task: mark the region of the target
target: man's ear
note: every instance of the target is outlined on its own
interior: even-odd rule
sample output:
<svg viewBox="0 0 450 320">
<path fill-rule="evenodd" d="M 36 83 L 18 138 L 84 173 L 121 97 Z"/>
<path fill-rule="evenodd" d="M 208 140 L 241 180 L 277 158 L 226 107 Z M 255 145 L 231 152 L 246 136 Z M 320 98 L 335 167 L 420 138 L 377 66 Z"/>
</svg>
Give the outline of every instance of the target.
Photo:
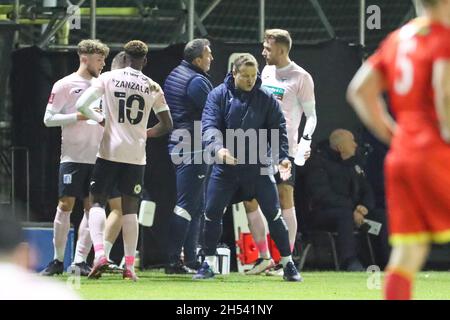
<svg viewBox="0 0 450 320">
<path fill-rule="evenodd" d="M 85 54 L 81 54 L 80 57 L 80 62 L 86 64 L 88 59 L 86 55 Z"/>
<path fill-rule="evenodd" d="M 147 66 L 146 65 L 148 61 L 146 56 L 144 57 L 143 66 Z"/>
<path fill-rule="evenodd" d="M 192 64 L 196 66 L 199 66 L 200 65 L 200 61 L 201 59 L 202 58 L 199 57 L 195 58 L 193 61 L 192 59 Z"/>
</svg>

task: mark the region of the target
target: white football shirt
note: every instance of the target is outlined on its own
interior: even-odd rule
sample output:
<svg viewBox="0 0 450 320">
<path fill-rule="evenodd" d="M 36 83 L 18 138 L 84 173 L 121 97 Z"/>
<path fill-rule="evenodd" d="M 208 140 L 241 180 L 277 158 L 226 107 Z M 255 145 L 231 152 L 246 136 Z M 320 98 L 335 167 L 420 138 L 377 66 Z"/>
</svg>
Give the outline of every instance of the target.
<svg viewBox="0 0 450 320">
<path fill-rule="evenodd" d="M 102 138 L 103 130 L 101 126 L 88 124 L 87 121 L 75 121 L 61 126 L 61 163 L 67 162 L 71 162 L 93 164 L 95 163 L 99 145 Z M 76 73 L 72 73 L 56 82 L 52 89 L 46 109 L 55 114 L 73 114 L 77 113 L 75 105 L 77 100 L 86 89 L 91 86 L 91 80 L 87 80 Z"/>
<path fill-rule="evenodd" d="M 110 161 L 140 165 L 146 165 L 146 157 L 147 123 L 152 107 L 156 113 L 169 110 L 162 90 L 160 86 L 140 71 L 127 67 L 128 68 L 118 69 L 103 74 L 98 78 L 93 81 L 93 87 L 99 88 L 103 96 L 103 108 L 105 115 L 105 129 L 98 153 L 98 157 Z"/>
<path fill-rule="evenodd" d="M 314 86 L 313 80 L 310 74 L 294 62 L 282 68 L 277 68 L 273 65 L 266 65 L 263 70 L 261 75 L 263 87 L 267 89 L 277 98 L 279 102 L 286 121 L 287 132 L 289 147 L 289 156 L 294 157 L 296 152 L 298 141 L 298 131 L 303 111 L 302 103 L 307 103 L 311 102 L 315 103 Z"/>
</svg>

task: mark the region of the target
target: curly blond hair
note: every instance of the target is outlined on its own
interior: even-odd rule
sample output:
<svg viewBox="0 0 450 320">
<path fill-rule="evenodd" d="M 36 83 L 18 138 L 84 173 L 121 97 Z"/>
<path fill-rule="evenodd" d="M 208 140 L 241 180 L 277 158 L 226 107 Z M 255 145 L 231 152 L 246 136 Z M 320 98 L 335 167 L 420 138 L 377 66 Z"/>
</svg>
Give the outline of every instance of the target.
<svg viewBox="0 0 450 320">
<path fill-rule="evenodd" d="M 103 43 L 98 40 L 89 39 L 85 39 L 78 43 L 78 50 L 77 48 L 78 55 L 85 54 L 99 54 L 105 56 L 103 57 L 107 57 L 109 53 L 109 49 L 107 45 Z"/>
</svg>

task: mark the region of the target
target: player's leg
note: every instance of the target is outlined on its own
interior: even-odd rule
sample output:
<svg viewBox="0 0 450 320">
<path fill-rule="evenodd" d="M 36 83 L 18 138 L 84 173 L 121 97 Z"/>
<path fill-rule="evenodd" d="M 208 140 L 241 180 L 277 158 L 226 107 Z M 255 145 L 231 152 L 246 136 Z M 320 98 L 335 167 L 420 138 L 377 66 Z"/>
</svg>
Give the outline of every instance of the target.
<svg viewBox="0 0 450 320">
<path fill-rule="evenodd" d="M 205 260 L 202 264 L 196 275 L 194 275 L 193 279 L 206 279 L 214 277 L 214 271 L 213 269 L 216 263 L 216 252 L 217 244 L 222 234 L 222 218 L 226 207 L 230 202 L 234 193 L 237 189 L 236 182 L 216 175 L 216 170 L 220 170 L 215 166 L 207 185 L 205 212 L 205 221 L 203 233 L 204 245 L 203 252 L 205 256 Z"/>
<path fill-rule="evenodd" d="M 275 185 L 272 181 L 270 176 L 264 175 L 260 175 L 255 184 L 255 197 L 260 205 L 262 211 L 266 218 L 271 236 L 280 252 L 281 258 L 281 264 L 283 265 L 284 279 L 288 281 L 300 281 L 303 279 L 300 276 L 293 263 L 291 253 L 289 242 L 289 237 L 287 227 L 284 221 L 279 205 L 278 193 Z"/>
<path fill-rule="evenodd" d="M 76 163 L 61 163 L 59 167 L 59 176 L 58 187 L 59 199 L 53 225 L 53 232 L 54 258 L 40 274 L 42 275 L 49 276 L 62 273 L 64 269 L 63 263 L 68 234 L 70 227 L 70 216 L 74 206 L 76 197 L 77 196 L 76 179 L 79 175 L 77 165 Z"/>
<path fill-rule="evenodd" d="M 145 166 L 143 165 L 121 164 L 121 170 L 118 185 L 119 190 L 122 194 L 122 208 L 123 212 L 122 223 L 122 231 L 124 246 L 125 265 L 123 273 L 123 278 L 135 281 L 138 280 L 134 268 L 136 251 L 138 240 L 139 229 L 137 216 L 140 198 L 142 193 L 143 182 L 144 178 Z"/>
<path fill-rule="evenodd" d="M 282 214 L 288 228 L 289 238 L 289 243 L 291 252 L 293 251 L 295 243 L 297 231 L 297 220 L 295 208 L 294 203 L 294 190 L 293 186 L 283 183 L 278 185 L 277 184 L 279 194 L 281 210 L 282 210 Z"/>
<path fill-rule="evenodd" d="M 91 249 L 92 245 L 92 241 L 90 235 L 89 227 L 88 222 L 88 215 L 90 207 L 89 200 L 87 196 L 83 201 L 83 207 L 84 213 L 78 229 L 78 239 L 76 245 L 75 255 L 73 265 L 72 267 L 79 267 L 80 275 L 87 276 L 91 272 L 91 268 L 87 263 L 87 258 Z"/>
<path fill-rule="evenodd" d="M 87 263 L 87 258 L 92 246 L 92 240 L 91 240 L 88 222 L 88 216 L 90 208 L 89 195 L 90 183 L 92 176 L 94 165 L 86 164 L 82 164 L 83 168 L 84 177 L 83 178 L 83 187 L 82 191 L 83 195 L 83 217 L 80 223 L 78 230 L 78 238 L 75 253 L 74 262 L 72 267 L 78 268 L 80 275 L 84 276 L 88 276 L 91 271 L 91 267 Z"/>
<path fill-rule="evenodd" d="M 108 200 L 110 211 L 106 221 L 105 230 L 105 254 L 109 262 L 110 260 L 110 253 L 115 242 L 122 228 L 122 206 L 121 202 L 122 200 L 120 196 L 114 194 L 114 197 L 109 199 Z"/>
<path fill-rule="evenodd" d="M 389 262 L 386 269 L 384 295 L 386 300 L 408 300 L 412 298 L 412 286 L 415 274 L 421 269 L 428 255 L 430 247 L 429 243 L 414 243 L 410 244 L 399 244 L 393 246 Z"/>
<path fill-rule="evenodd" d="M 54 219 L 53 228 L 54 233 L 53 238 L 54 254 L 54 258 L 40 274 L 46 276 L 51 276 L 57 274 L 62 274 L 64 270 L 64 256 L 67 240 L 68 233 L 70 228 L 70 216 L 75 202 L 75 198 L 71 197 L 63 197 L 59 199 L 55 217 Z"/>
<path fill-rule="evenodd" d="M 283 218 L 288 228 L 289 236 L 289 240 L 291 251 L 292 252 L 294 247 L 297 233 L 297 220 L 295 208 L 294 197 L 295 176 L 296 176 L 295 168 L 296 168 L 295 164 L 292 159 L 290 159 L 292 166 L 291 172 L 291 176 L 287 181 L 282 181 L 278 172 L 275 176 L 279 195 L 280 204 L 282 212 Z"/>
<path fill-rule="evenodd" d="M 120 169 L 120 164 L 99 158 L 98 157 L 93 172 L 90 187 L 90 201 L 91 207 L 89 211 L 89 219 L 88 217 L 90 235 L 94 246 L 95 257 L 94 261 L 94 265 L 88 278 L 98 278 L 107 269 L 108 263 L 105 253 L 104 242 L 104 235 L 106 220 L 106 214 L 105 209 L 107 198 L 111 191 L 112 186 L 114 186 Z"/>
<path fill-rule="evenodd" d="M 250 201 L 244 201 L 244 206 L 246 211 L 248 222 L 249 229 L 253 237 L 255 244 L 258 249 L 259 254 L 259 258 L 251 269 L 246 272 L 247 275 L 257 275 L 274 266 L 274 262 L 271 258 L 268 246 L 267 234 L 267 230 L 266 226 L 264 222 L 264 217 L 262 212 L 257 201 L 254 199 Z"/>
<path fill-rule="evenodd" d="M 384 292 L 385 299 L 412 299 L 413 283 L 415 274 L 422 266 L 428 253 L 431 237 L 428 223 L 426 219 L 427 208 L 422 205 L 419 193 L 428 193 L 428 185 L 422 185 L 418 179 L 428 172 L 421 172 L 425 169 L 422 162 L 413 158 L 401 159 L 388 154 L 385 161 L 386 193 L 390 237 L 390 241 L 393 247 L 385 275 Z M 414 184 L 418 184 L 417 189 Z"/>
<path fill-rule="evenodd" d="M 122 205 L 124 212 L 122 219 L 122 233 L 124 246 L 124 250 L 125 264 L 123 272 L 123 279 L 129 279 L 134 281 L 138 280 L 134 268 L 136 251 L 138 241 L 139 229 L 137 215 L 139 204 L 139 197 L 133 196 L 122 194 Z"/>
<path fill-rule="evenodd" d="M 450 206 L 450 196 L 448 192 L 450 185 L 450 176 L 448 172 L 448 163 L 450 159 L 450 154 L 447 148 L 430 150 L 427 154 L 423 155 L 424 159 L 407 158 L 406 163 L 396 163 L 392 157 L 388 156 L 385 167 L 387 172 L 387 184 L 386 188 L 390 231 L 390 240 L 393 246 L 385 280 L 385 299 L 410 299 L 412 295 L 413 280 L 416 272 L 420 270 L 425 262 L 429 251 L 431 241 L 438 243 L 444 243 L 450 241 L 450 216 L 448 210 Z"/>
</svg>

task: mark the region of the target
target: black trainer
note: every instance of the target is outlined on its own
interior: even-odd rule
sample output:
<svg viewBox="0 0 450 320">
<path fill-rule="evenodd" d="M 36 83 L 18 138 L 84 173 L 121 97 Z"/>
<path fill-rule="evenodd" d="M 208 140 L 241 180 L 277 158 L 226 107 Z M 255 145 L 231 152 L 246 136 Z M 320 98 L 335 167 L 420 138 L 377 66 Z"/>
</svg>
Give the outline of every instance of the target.
<svg viewBox="0 0 450 320">
<path fill-rule="evenodd" d="M 62 274 L 64 270 L 64 263 L 56 259 L 54 259 L 54 260 L 50 262 L 46 268 L 40 272 L 40 275 L 45 276 L 50 276 Z"/>
<path fill-rule="evenodd" d="M 77 272 L 77 270 L 73 268 L 78 268 L 79 270 L 79 275 L 82 276 L 88 276 L 91 271 L 91 267 L 85 262 L 84 261 L 79 263 L 75 263 L 71 266 L 72 268 L 72 272 L 78 273 Z"/>
<path fill-rule="evenodd" d="M 287 281 L 294 281 L 299 282 L 303 281 L 303 279 L 298 272 L 293 262 L 288 262 L 283 270 L 284 272 L 283 279 Z"/>
<path fill-rule="evenodd" d="M 349 272 L 362 272 L 366 271 L 358 259 L 355 258 L 351 260 L 350 261 L 349 263 L 347 263 L 345 270 Z"/>
<path fill-rule="evenodd" d="M 168 274 L 195 274 L 196 272 L 195 270 L 191 269 L 186 266 L 180 261 L 179 261 L 175 263 L 171 263 L 165 267 L 165 273 Z"/>
<path fill-rule="evenodd" d="M 193 276 L 193 280 L 208 279 L 213 278 L 215 274 L 211 267 L 210 267 L 206 261 L 204 261 L 201 266 L 200 269 L 198 269 L 197 273 Z"/>
</svg>

